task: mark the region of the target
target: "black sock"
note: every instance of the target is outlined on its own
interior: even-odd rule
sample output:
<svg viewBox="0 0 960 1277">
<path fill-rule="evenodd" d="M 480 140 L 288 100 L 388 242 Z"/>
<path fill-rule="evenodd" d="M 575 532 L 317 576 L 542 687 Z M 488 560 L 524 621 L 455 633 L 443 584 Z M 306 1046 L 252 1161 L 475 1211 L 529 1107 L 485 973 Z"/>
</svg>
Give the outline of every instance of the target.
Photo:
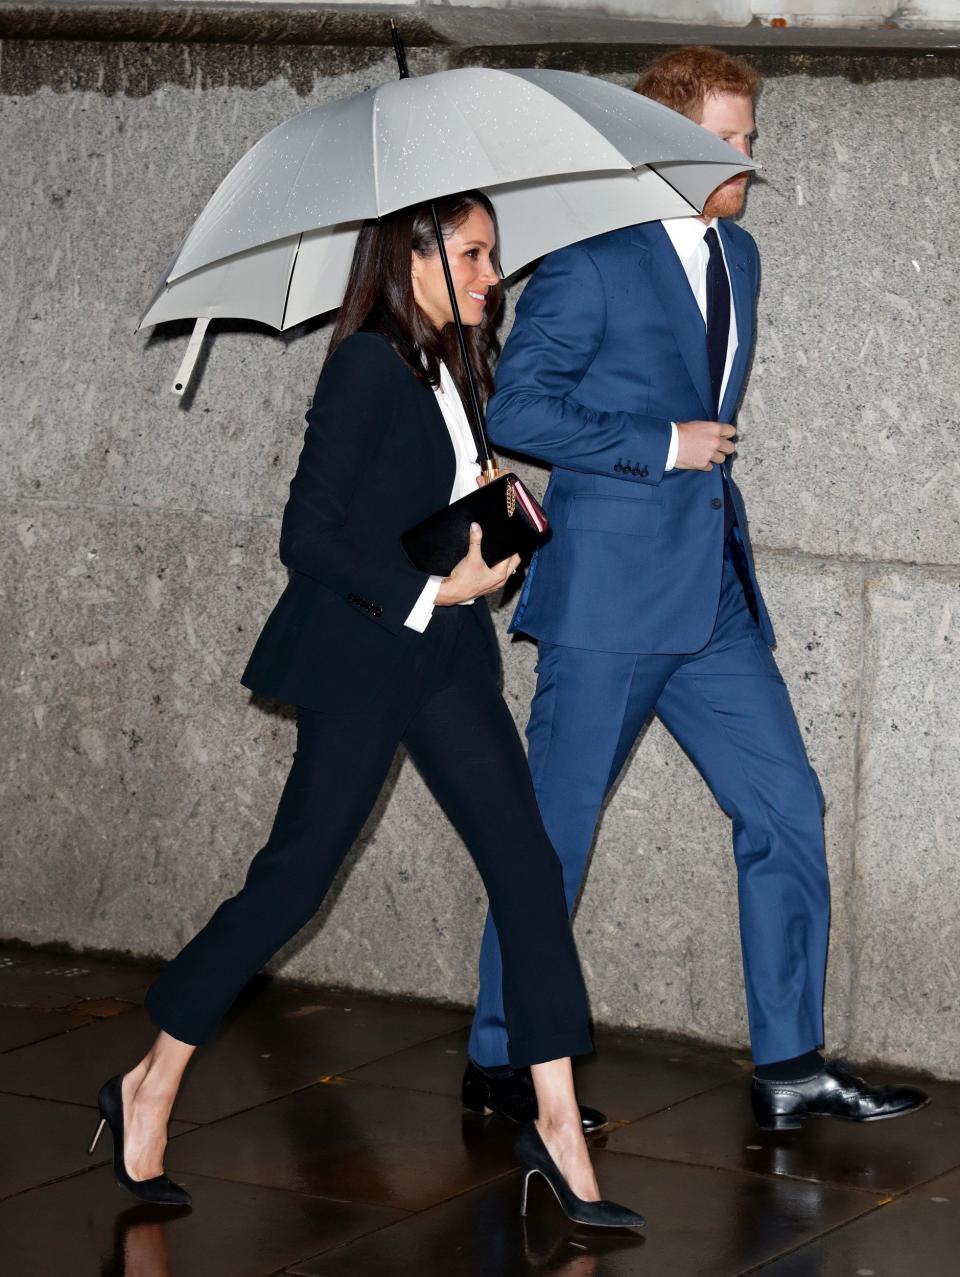
<svg viewBox="0 0 960 1277">
<path fill-rule="evenodd" d="M 759 1079 L 775 1081 L 797 1081 L 811 1076 L 823 1070 L 825 1061 L 819 1051 L 811 1050 L 799 1056 L 763 1065 L 755 1066 L 754 1074 Z"/>
</svg>

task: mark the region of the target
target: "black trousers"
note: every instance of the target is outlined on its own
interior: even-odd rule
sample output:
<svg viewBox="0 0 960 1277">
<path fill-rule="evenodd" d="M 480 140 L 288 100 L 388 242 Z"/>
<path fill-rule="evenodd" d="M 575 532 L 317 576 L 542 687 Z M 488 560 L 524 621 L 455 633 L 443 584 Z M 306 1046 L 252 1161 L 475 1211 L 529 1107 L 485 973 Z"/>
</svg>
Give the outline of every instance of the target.
<svg viewBox="0 0 960 1277">
<path fill-rule="evenodd" d="M 518 1066 L 591 1051 L 585 990 L 568 918 L 560 863 L 544 830 L 520 738 L 499 689 L 478 621 L 468 607 L 438 608 L 425 634 L 402 635 L 410 650 L 410 677 L 382 694 L 372 706 L 348 715 L 299 710 L 297 749 L 268 842 L 252 861 L 242 890 L 224 903 L 151 987 L 145 1004 L 159 1027 L 183 1042 L 197 1045 L 207 1039 L 244 985 L 317 911 L 344 858 L 369 815 L 401 742 L 471 853 L 486 887 L 502 950 L 504 1006 L 511 1063 Z"/>
</svg>

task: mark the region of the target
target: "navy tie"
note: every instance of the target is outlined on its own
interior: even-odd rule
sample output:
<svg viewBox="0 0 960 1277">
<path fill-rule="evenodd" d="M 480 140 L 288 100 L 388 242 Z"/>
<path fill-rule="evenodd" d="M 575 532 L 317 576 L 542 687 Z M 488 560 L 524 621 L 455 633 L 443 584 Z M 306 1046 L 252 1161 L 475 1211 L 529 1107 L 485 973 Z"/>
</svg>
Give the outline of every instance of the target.
<svg viewBox="0 0 960 1277">
<path fill-rule="evenodd" d="M 730 287 L 720 242 L 716 229 L 710 226 L 704 236 L 709 252 L 706 280 L 707 315 L 706 319 L 708 360 L 715 419 L 719 419 L 723 382 L 729 338 L 731 306 Z M 726 479 L 726 474 L 723 469 L 724 539 L 728 537 L 736 522 L 736 518 Z"/>
</svg>

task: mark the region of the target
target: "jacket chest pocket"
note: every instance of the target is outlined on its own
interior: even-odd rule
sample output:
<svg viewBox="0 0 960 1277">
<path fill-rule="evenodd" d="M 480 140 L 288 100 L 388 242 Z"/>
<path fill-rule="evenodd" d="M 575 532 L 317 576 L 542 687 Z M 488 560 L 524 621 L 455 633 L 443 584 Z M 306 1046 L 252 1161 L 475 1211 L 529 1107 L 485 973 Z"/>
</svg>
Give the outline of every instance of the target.
<svg viewBox="0 0 960 1277">
<path fill-rule="evenodd" d="M 637 499 L 582 495 L 572 497 L 564 523 L 569 530 L 597 531 L 644 537 L 654 537 L 658 534 L 662 511 L 661 502 L 649 499 Z"/>
</svg>

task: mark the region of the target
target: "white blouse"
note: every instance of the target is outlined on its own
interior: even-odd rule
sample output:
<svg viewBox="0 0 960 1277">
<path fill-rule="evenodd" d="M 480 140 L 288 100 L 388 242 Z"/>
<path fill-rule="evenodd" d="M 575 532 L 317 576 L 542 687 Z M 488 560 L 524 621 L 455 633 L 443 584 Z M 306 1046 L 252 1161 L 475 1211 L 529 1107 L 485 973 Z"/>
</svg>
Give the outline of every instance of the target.
<svg viewBox="0 0 960 1277">
<path fill-rule="evenodd" d="M 477 460 L 477 449 L 466 412 L 453 378 L 445 364 L 440 361 L 440 383 L 434 392 L 448 429 L 456 460 L 455 478 L 448 505 L 476 490 L 481 468 Z M 436 596 L 444 578 L 432 575 L 406 620 L 404 625 L 423 633 L 432 617 Z"/>
</svg>

